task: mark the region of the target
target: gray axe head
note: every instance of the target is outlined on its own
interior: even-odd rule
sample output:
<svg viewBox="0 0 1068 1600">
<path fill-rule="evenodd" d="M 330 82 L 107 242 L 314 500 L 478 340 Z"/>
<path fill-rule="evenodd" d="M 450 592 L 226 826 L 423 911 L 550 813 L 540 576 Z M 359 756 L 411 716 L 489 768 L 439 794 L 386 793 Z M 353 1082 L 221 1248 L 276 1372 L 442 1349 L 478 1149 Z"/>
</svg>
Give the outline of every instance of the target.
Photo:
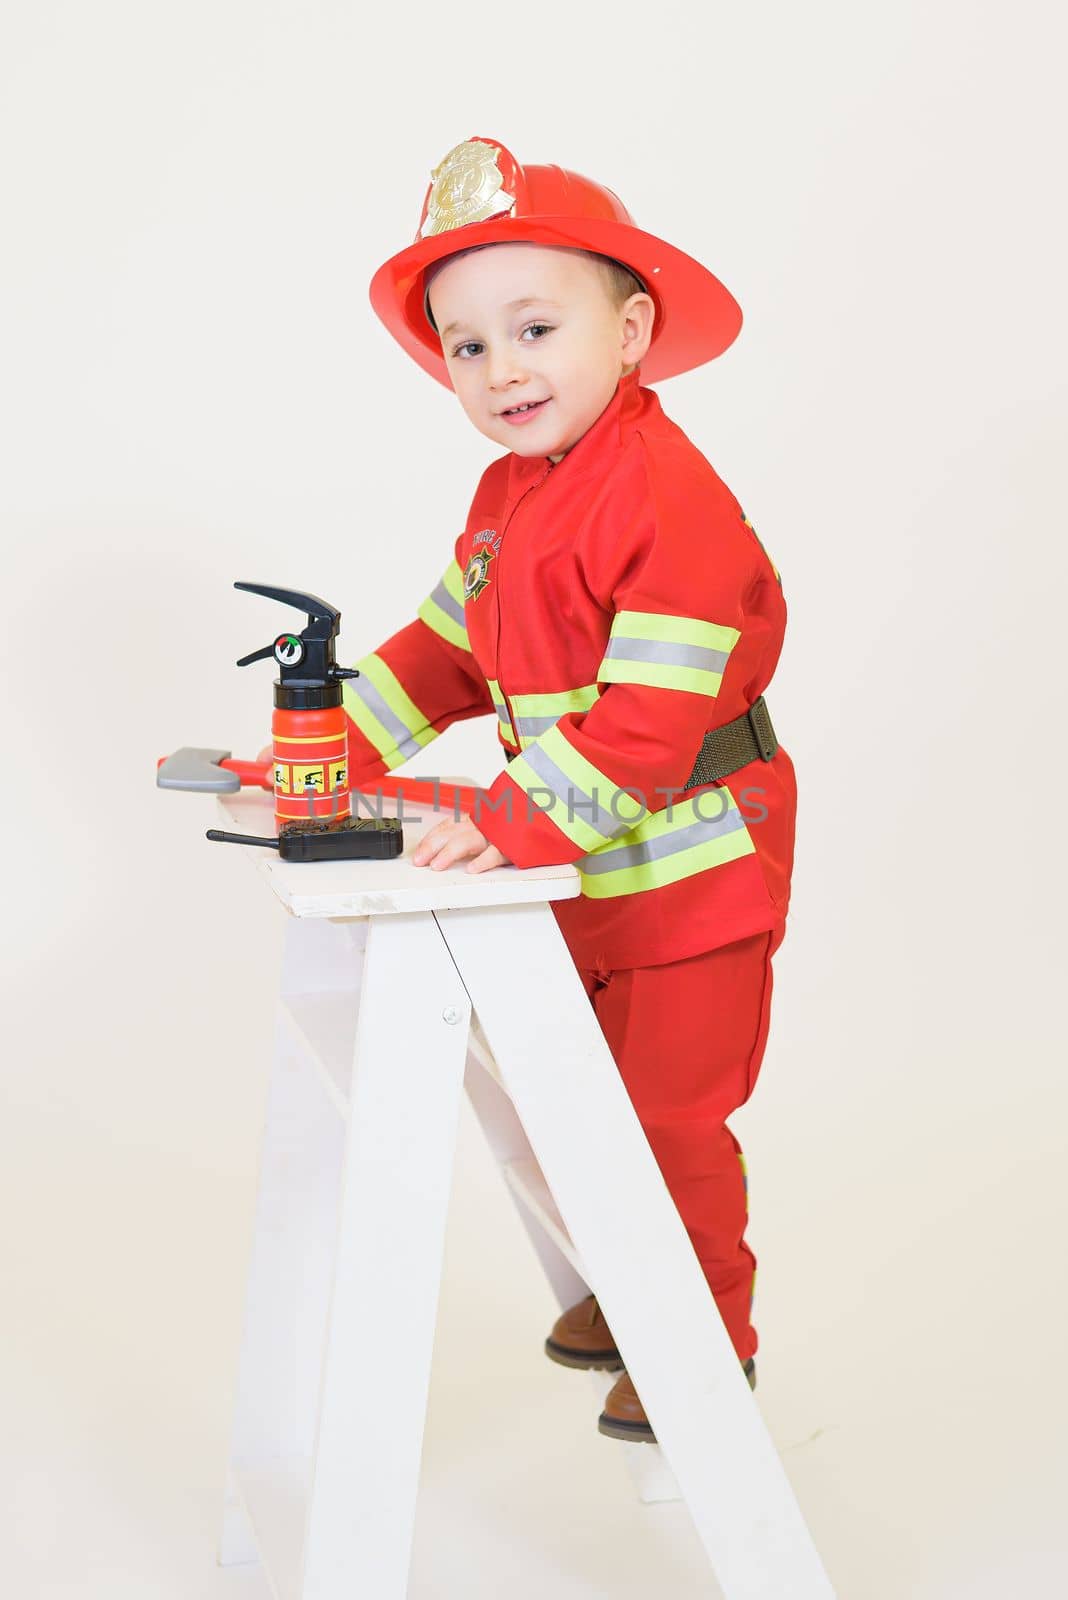
<svg viewBox="0 0 1068 1600">
<path fill-rule="evenodd" d="M 238 773 L 221 768 L 219 763 L 231 756 L 231 750 L 194 747 L 182 747 L 167 757 L 157 769 L 157 786 L 164 789 L 176 789 L 220 793 L 236 792 L 242 787 Z"/>
</svg>

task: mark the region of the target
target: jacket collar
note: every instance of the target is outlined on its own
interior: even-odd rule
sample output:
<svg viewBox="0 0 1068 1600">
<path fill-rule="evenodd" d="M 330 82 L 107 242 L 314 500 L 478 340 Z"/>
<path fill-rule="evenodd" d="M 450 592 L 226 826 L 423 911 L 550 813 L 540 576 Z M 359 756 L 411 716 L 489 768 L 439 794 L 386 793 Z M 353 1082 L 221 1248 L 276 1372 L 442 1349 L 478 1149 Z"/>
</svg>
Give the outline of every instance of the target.
<svg viewBox="0 0 1068 1600">
<path fill-rule="evenodd" d="M 656 394 L 640 386 L 640 367 L 620 377 L 613 396 L 603 411 L 560 461 L 555 463 L 546 455 L 526 457 L 510 452 L 507 495 L 510 500 L 543 475 L 550 466 L 553 476 L 563 473 L 569 482 L 593 468 L 604 469 L 608 461 L 627 440 L 638 418 L 652 406 L 660 408 Z"/>
</svg>

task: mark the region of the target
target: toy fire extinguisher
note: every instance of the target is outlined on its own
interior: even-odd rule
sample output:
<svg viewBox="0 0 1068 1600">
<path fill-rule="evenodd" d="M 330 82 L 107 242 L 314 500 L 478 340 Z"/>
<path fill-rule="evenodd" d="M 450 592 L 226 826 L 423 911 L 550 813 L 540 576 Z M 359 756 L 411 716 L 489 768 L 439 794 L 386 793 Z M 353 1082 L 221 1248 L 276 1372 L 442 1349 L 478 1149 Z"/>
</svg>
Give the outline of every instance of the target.
<svg viewBox="0 0 1068 1600">
<path fill-rule="evenodd" d="M 280 671 L 274 685 L 274 708 L 272 718 L 275 812 L 277 825 L 304 818 L 338 821 L 351 815 L 347 749 L 347 716 L 342 703 L 341 680 L 360 676 L 357 670 L 336 665 L 333 646 L 340 626 L 340 612 L 316 596 L 272 586 L 236 581 L 233 587 L 268 597 L 306 612 L 309 624 L 299 633 L 282 633 L 268 645 L 238 660 L 239 668 L 263 659 L 275 659 Z"/>
</svg>

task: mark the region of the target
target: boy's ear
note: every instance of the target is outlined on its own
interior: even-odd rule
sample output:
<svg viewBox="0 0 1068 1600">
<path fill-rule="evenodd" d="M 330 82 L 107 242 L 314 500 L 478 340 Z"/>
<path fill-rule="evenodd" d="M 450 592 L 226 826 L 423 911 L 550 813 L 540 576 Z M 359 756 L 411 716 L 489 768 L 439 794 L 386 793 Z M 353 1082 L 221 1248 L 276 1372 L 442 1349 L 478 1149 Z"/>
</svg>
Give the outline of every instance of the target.
<svg viewBox="0 0 1068 1600">
<path fill-rule="evenodd" d="M 630 296 L 621 309 L 623 318 L 622 328 L 623 342 L 621 353 L 626 364 L 638 363 L 646 353 L 652 341 L 655 318 L 655 306 L 651 297 L 643 291 Z"/>
</svg>

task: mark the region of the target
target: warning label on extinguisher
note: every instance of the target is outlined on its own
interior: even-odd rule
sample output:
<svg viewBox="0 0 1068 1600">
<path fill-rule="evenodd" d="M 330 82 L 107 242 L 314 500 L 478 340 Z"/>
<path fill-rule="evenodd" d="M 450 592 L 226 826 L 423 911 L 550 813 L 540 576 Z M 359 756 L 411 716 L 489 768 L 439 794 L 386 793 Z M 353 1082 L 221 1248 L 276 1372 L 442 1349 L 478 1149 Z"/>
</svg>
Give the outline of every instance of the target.
<svg viewBox="0 0 1068 1600">
<path fill-rule="evenodd" d="M 345 787 L 347 778 L 347 762 L 343 760 L 326 763 L 326 767 L 321 763 L 313 765 L 276 762 L 274 770 L 274 780 L 276 789 L 283 793 L 305 794 L 309 788 L 318 794 L 330 793 Z M 327 787 L 327 773 L 329 780 Z"/>
</svg>

